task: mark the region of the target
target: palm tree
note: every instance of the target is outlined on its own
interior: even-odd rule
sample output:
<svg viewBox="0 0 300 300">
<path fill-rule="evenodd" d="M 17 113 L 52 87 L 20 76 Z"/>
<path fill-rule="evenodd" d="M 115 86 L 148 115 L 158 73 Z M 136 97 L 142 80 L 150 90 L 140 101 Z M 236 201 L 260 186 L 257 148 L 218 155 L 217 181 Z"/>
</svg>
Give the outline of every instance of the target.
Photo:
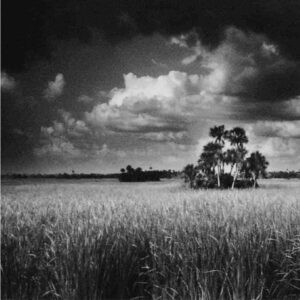
<svg viewBox="0 0 300 300">
<path fill-rule="evenodd" d="M 229 174 L 231 175 L 237 159 L 237 153 L 235 149 L 227 149 L 223 154 L 225 164 L 230 166 L 230 170 Z"/>
<path fill-rule="evenodd" d="M 215 138 L 215 143 L 217 143 L 223 145 L 224 145 L 225 142 L 224 139 L 227 133 L 227 132 L 224 125 L 220 125 L 222 126 L 215 126 L 211 128 L 210 129 L 210 136 L 214 138 Z"/>
<path fill-rule="evenodd" d="M 203 162 L 205 166 L 207 166 L 211 169 L 212 173 L 217 175 L 217 183 L 219 188 L 221 186 L 220 179 L 221 168 L 220 167 L 221 163 L 223 160 L 223 155 L 222 151 L 223 145 L 211 142 L 204 146 L 203 150 L 204 150 L 202 154 L 201 153 L 200 161 L 202 161 Z M 214 171 L 217 166 L 217 172 Z"/>
<path fill-rule="evenodd" d="M 189 182 L 191 189 L 193 186 L 194 181 L 196 174 L 196 170 L 193 164 L 189 164 L 185 166 L 183 170 L 184 178 L 185 178 L 185 182 Z"/>
<path fill-rule="evenodd" d="M 231 144 L 237 148 L 239 147 L 243 147 L 244 144 L 248 143 L 248 137 L 247 137 L 244 129 L 239 127 L 236 127 L 234 128 L 228 132 L 227 131 L 226 137 L 229 141 Z"/>
<path fill-rule="evenodd" d="M 232 184 L 232 189 L 234 189 L 235 183 L 239 175 L 244 163 L 245 157 L 247 153 L 247 151 L 244 147 L 240 147 L 235 150 L 236 151 L 235 162 L 234 167 L 235 165 L 235 171 Z"/>
<path fill-rule="evenodd" d="M 257 180 L 259 177 L 260 176 L 266 176 L 266 170 L 269 164 L 265 157 L 258 151 L 255 152 L 250 154 L 252 155 L 246 159 L 246 172 L 250 173 L 253 181 L 253 187 L 256 187 L 257 185 Z"/>
<path fill-rule="evenodd" d="M 244 160 L 246 153 L 247 155 L 247 151 L 244 147 L 244 144 L 248 143 L 248 137 L 247 137 L 244 129 L 239 127 L 235 127 L 226 134 L 226 137 L 229 141 L 231 145 L 235 147 L 234 151 L 236 152 L 234 160 L 235 172 L 232 184 L 232 189 L 233 189 L 237 178 L 243 165 Z"/>
</svg>

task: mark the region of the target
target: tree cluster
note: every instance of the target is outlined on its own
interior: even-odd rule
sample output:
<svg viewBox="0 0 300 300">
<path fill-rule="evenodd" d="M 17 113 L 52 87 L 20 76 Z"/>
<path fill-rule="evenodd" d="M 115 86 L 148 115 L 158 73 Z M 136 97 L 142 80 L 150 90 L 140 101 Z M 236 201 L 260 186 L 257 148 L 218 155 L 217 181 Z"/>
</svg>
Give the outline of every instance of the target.
<svg viewBox="0 0 300 300">
<path fill-rule="evenodd" d="M 177 172 L 173 170 L 152 170 L 152 169 L 143 171 L 142 168 L 139 167 L 135 169 L 130 165 L 126 166 L 126 171 L 123 167 L 120 171 L 121 171 L 120 177 L 119 175 L 119 180 L 123 182 L 133 182 L 154 181 L 160 181 L 161 178 L 167 178 L 169 179 L 173 177 L 177 176 Z"/>
<path fill-rule="evenodd" d="M 260 176 L 265 176 L 268 163 L 263 155 L 257 151 L 250 154 L 250 156 L 246 157 L 247 153 L 245 146 L 248 142 L 248 138 L 243 128 L 237 127 L 230 130 L 226 130 L 224 125 L 211 127 L 209 134 L 213 140 L 204 146 L 197 165 L 190 164 L 185 167 L 183 171 L 185 181 L 189 183 L 190 187 L 195 188 L 235 188 L 258 187 L 257 180 Z"/>
</svg>

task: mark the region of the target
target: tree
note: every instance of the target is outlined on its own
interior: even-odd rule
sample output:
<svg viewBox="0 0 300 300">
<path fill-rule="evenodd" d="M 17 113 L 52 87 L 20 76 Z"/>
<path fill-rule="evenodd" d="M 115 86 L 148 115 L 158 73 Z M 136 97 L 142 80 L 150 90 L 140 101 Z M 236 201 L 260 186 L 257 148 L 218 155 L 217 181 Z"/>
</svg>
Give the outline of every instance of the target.
<svg viewBox="0 0 300 300">
<path fill-rule="evenodd" d="M 131 174 L 132 172 L 133 174 L 134 170 L 131 165 L 129 165 L 126 167 L 126 171 Z"/>
<path fill-rule="evenodd" d="M 235 171 L 234 178 L 232 184 L 232 189 L 233 189 L 237 178 L 243 165 L 243 163 L 246 153 L 247 155 L 247 151 L 244 147 L 244 144 L 248 143 L 248 137 L 247 137 L 244 129 L 239 127 L 234 128 L 228 132 L 226 137 L 230 142 L 231 145 L 235 147 L 235 151 L 234 160 Z"/>
<path fill-rule="evenodd" d="M 224 160 L 223 160 L 225 164 L 230 166 L 230 170 L 229 174 L 232 174 L 233 169 L 236 161 L 237 159 L 237 153 L 235 149 L 227 149 L 225 153 L 223 155 Z"/>
<path fill-rule="evenodd" d="M 248 143 L 248 137 L 247 137 L 244 129 L 239 127 L 236 127 L 226 133 L 226 139 L 228 139 L 231 145 L 237 147 L 235 148 L 242 147 L 243 147 L 244 144 Z"/>
<path fill-rule="evenodd" d="M 257 179 L 261 176 L 265 177 L 266 175 L 266 170 L 269 164 L 265 157 L 258 151 L 251 153 L 251 155 L 246 160 L 245 166 L 245 170 L 246 174 L 252 178 L 253 182 L 253 187 L 257 187 Z"/>
<path fill-rule="evenodd" d="M 191 189 L 193 186 L 194 180 L 196 175 L 196 171 L 194 166 L 193 164 L 189 164 L 185 166 L 183 170 L 184 178 L 185 178 L 185 182 L 189 182 Z"/>
<path fill-rule="evenodd" d="M 120 169 L 121 173 L 125 173 L 125 169 L 123 168 Z"/>
<path fill-rule="evenodd" d="M 140 173 L 138 174 L 142 173 L 142 169 L 143 168 L 140 167 L 136 168 L 135 172 Z"/>
<path fill-rule="evenodd" d="M 232 184 L 232 189 L 234 188 L 235 184 L 236 181 L 238 177 L 243 166 L 245 157 L 247 153 L 247 150 L 245 148 L 241 147 L 240 147 L 236 149 L 235 164 L 235 171 Z"/>
<path fill-rule="evenodd" d="M 206 174 L 209 169 L 212 174 L 217 174 L 217 183 L 219 188 L 221 185 L 220 180 L 220 176 L 221 170 L 220 172 L 221 166 L 220 168 L 223 157 L 223 155 L 222 151 L 223 145 L 211 142 L 204 146 L 202 155 L 200 156 L 200 160 L 202 160 L 204 164 L 201 165 L 206 168 L 203 170 Z M 217 172 L 216 170 L 217 167 Z"/>
<path fill-rule="evenodd" d="M 253 180 L 255 187 L 257 184 L 257 178 L 264 175 L 268 164 L 264 156 L 258 152 L 252 153 L 249 158 L 246 158 L 247 151 L 244 144 L 249 143 L 244 128 L 236 127 L 229 131 L 225 130 L 225 125 L 211 127 L 209 134 L 214 140 L 205 145 L 199 158 L 197 166 L 191 165 L 187 165 L 183 171 L 186 181 L 189 181 L 191 187 L 215 188 L 217 186 L 220 188 L 236 188 L 234 187 L 243 188 L 250 187 L 252 182 L 249 178 Z M 222 150 L 226 145 L 226 151 Z M 231 146 L 231 148 L 227 148 L 228 144 Z"/>
<path fill-rule="evenodd" d="M 227 132 L 224 125 L 220 125 L 222 126 L 215 126 L 212 128 L 210 128 L 210 136 L 214 138 L 215 138 L 215 143 L 219 144 L 224 145 L 225 141 L 226 140 L 224 140 L 227 134 Z"/>
</svg>

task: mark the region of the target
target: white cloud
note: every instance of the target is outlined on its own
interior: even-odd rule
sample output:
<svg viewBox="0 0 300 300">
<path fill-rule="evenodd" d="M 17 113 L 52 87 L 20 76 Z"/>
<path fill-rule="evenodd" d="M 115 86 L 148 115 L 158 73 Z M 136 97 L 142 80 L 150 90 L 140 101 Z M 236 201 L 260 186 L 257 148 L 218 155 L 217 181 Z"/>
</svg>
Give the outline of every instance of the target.
<svg viewBox="0 0 300 300">
<path fill-rule="evenodd" d="M 5 72 L 1 72 L 1 89 L 5 91 L 9 91 L 13 90 L 16 86 L 16 82 L 14 78 L 9 75 Z"/>
<path fill-rule="evenodd" d="M 50 81 L 48 84 L 48 87 L 45 89 L 44 94 L 45 98 L 52 100 L 62 95 L 65 84 L 66 84 L 64 78 L 63 74 L 59 73 L 60 74 L 57 74 L 54 81 Z"/>
<path fill-rule="evenodd" d="M 184 96 L 199 93 L 200 89 L 201 80 L 198 75 L 188 75 L 184 72 L 172 71 L 167 75 L 163 75 L 156 78 L 148 76 L 138 77 L 131 73 L 124 75 L 124 81 L 125 89 L 114 89 L 111 93 L 112 97 L 109 104 L 117 106 L 132 104 L 141 100 L 145 101 L 154 99 L 167 102 L 169 100 L 179 99 Z"/>
<path fill-rule="evenodd" d="M 85 113 L 85 120 L 90 126 L 106 129 L 122 131 L 160 132 L 169 131 L 178 132 L 186 129 L 191 124 L 211 117 L 220 115 L 228 112 L 228 107 L 232 105 L 233 98 L 227 96 L 219 95 L 218 92 L 222 85 L 224 77 L 224 73 L 222 68 L 218 68 L 207 76 L 193 75 L 189 75 L 184 72 L 172 71 L 167 74 L 156 77 L 146 76 L 138 77 L 131 73 L 124 75 L 124 88 L 115 88 L 110 91 L 110 100 L 106 103 L 102 103 L 95 106 L 92 111 Z"/>
<path fill-rule="evenodd" d="M 184 119 L 182 118 L 194 113 L 190 111 L 190 106 L 194 107 L 195 101 L 189 97 L 193 95 L 200 95 L 201 83 L 201 78 L 197 75 L 188 75 L 182 72 L 171 71 L 169 74 L 156 77 L 145 76 L 139 77 L 131 73 L 124 75 L 124 88 L 114 88 L 110 93 L 111 98 L 108 103 L 104 103 L 96 105 L 91 112 L 87 112 L 85 115 L 87 123 L 104 128 L 109 128 L 114 130 L 129 131 L 161 131 L 174 129 L 176 131 L 181 130 L 184 125 Z"/>
</svg>

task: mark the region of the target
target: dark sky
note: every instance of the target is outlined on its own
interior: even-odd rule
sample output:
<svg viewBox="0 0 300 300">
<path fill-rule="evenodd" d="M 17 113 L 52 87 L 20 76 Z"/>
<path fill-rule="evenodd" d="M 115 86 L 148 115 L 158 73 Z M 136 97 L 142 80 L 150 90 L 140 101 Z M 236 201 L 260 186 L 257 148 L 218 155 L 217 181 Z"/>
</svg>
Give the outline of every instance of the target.
<svg viewBox="0 0 300 300">
<path fill-rule="evenodd" d="M 79 0 L 54 1 L 48 0 L 24 1 L 2 0 L 2 69 L 1 73 L 2 123 L 2 172 L 58 172 L 74 170 L 80 172 L 105 172 L 116 171 L 129 163 L 135 166 L 180 169 L 185 164 L 196 160 L 207 138 L 208 127 L 217 124 L 224 124 L 228 127 L 239 125 L 246 129 L 250 138 L 249 150 L 259 150 L 266 155 L 271 164 L 269 169 L 300 169 L 300 152 L 300 0 L 247 1 L 243 0 L 185 0 L 117 0 L 113 1 Z"/>
</svg>

